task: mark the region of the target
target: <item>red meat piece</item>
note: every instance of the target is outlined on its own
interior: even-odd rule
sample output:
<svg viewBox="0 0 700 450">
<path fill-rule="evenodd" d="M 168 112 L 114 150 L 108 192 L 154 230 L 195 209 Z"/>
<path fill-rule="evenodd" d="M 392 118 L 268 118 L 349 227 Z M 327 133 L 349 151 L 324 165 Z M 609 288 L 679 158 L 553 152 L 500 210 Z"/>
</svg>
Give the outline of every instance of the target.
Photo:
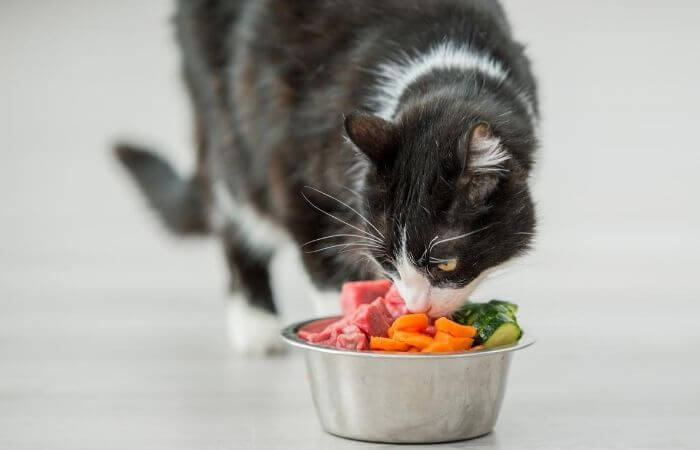
<svg viewBox="0 0 700 450">
<path fill-rule="evenodd" d="M 393 321 L 393 318 L 385 306 L 383 298 L 378 298 L 371 303 L 361 305 L 352 316 L 351 322 L 356 325 L 364 332 L 370 336 L 387 336 L 387 331 Z"/>
<path fill-rule="evenodd" d="M 298 334 L 301 338 L 313 343 L 324 343 L 332 342 L 328 345 L 334 345 L 338 335 L 341 333 L 344 328 L 350 324 L 350 318 L 344 317 L 332 322 L 320 331 L 316 331 L 317 327 L 307 327 L 299 331 Z"/>
<path fill-rule="evenodd" d="M 338 348 L 350 350 L 364 350 L 368 348 L 367 336 L 355 325 L 349 325 L 342 330 L 342 334 L 339 334 L 334 345 Z"/>
<path fill-rule="evenodd" d="M 358 309 L 360 305 L 370 303 L 379 297 L 383 297 L 390 289 L 393 286 L 389 280 L 374 280 L 372 281 L 367 281 L 349 282 L 344 284 L 341 291 L 341 307 L 344 315 L 347 316 L 352 314 Z"/>
<path fill-rule="evenodd" d="M 341 305 L 345 314 L 343 318 L 331 319 L 326 319 L 309 324 L 298 332 L 299 337 L 309 342 L 349 350 L 368 350 L 368 336 L 387 336 L 387 331 L 395 318 L 408 312 L 404 302 L 395 287 L 387 280 L 346 283 L 343 287 L 341 295 Z"/>
</svg>

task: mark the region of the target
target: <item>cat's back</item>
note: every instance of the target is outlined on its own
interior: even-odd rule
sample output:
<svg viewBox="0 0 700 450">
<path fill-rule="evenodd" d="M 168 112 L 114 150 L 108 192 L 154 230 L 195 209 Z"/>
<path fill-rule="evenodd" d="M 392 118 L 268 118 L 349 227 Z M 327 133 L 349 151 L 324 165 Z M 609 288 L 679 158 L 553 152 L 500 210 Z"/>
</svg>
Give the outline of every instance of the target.
<svg viewBox="0 0 700 450">
<path fill-rule="evenodd" d="M 510 30 L 499 2 L 493 0 L 179 0 L 175 20 L 188 76 L 195 77 L 195 96 L 209 96 L 207 103 L 228 102 L 230 107 L 250 101 L 261 104 L 262 110 L 273 111 L 284 105 L 274 102 L 275 95 L 285 104 L 292 104 L 323 87 L 324 82 L 333 83 L 335 79 L 399 51 L 414 47 L 416 51 L 441 39 L 459 38 L 470 40 L 482 40 L 484 45 L 498 47 L 497 41 L 510 38 Z M 486 42 L 490 36 L 498 36 L 491 42 Z M 375 45 L 377 40 L 384 41 L 381 45 Z M 484 30 L 490 30 L 485 40 Z M 207 85 L 214 88 L 206 92 Z M 258 109 L 249 114 L 261 113 Z"/>
<path fill-rule="evenodd" d="M 232 83 L 240 83 L 243 91 L 249 92 L 270 72 L 294 90 L 317 81 L 316 74 L 329 75 L 328 68 L 339 62 L 346 68 L 355 62 L 353 52 L 362 51 L 363 43 L 370 44 L 372 40 L 386 38 L 385 49 L 413 47 L 419 50 L 423 43 L 461 34 L 477 40 L 485 29 L 503 37 L 510 37 L 510 30 L 499 2 L 494 0 L 195 0 L 179 0 L 175 20 L 178 36 L 184 55 L 185 66 L 196 76 L 204 76 L 219 87 L 232 88 Z M 391 37 L 400 37 L 402 41 L 398 42 Z M 223 89 L 232 94 L 232 89 Z"/>
<path fill-rule="evenodd" d="M 481 24 L 487 28 L 497 28 L 500 34 L 510 35 L 510 30 L 500 3 L 494 0 L 265 0 L 238 0 L 240 14 L 232 35 L 233 49 L 255 51 L 255 58 L 258 63 L 272 62 L 276 64 L 284 64 L 286 70 L 310 70 L 349 51 L 360 42 L 378 37 L 380 30 L 393 30 L 406 32 L 403 37 L 410 40 L 413 34 L 421 35 L 430 30 L 437 36 L 447 37 L 451 33 L 470 33 L 473 24 Z M 386 45 L 391 46 L 393 42 L 387 41 Z"/>
<path fill-rule="evenodd" d="M 509 27 L 500 4 L 494 0 L 257 0 L 244 2 L 239 17 L 230 37 L 231 66 L 226 79 L 234 116 L 241 127 L 254 135 L 256 142 L 277 138 L 266 127 L 271 123 L 286 124 L 297 115 L 320 126 L 326 117 L 337 121 L 338 116 L 363 107 L 362 101 L 371 93 L 375 69 L 383 62 L 397 58 L 408 51 L 421 52 L 445 40 L 468 42 L 493 49 L 494 53 L 508 58 L 512 48 Z"/>
<path fill-rule="evenodd" d="M 342 141 L 342 117 L 350 111 L 369 109 L 377 88 L 377 70 L 383 64 L 409 54 L 422 54 L 441 42 L 452 41 L 482 48 L 501 61 L 512 74 L 532 85 L 528 65 L 518 46 L 512 40 L 509 27 L 499 3 L 491 0 L 181 0 L 177 20 L 186 68 L 193 79 L 195 104 L 201 105 L 209 135 L 218 136 L 220 142 L 231 139 L 231 145 L 219 146 L 226 155 L 227 178 L 237 180 L 239 190 L 265 191 L 272 163 L 280 166 L 279 172 L 298 171 L 302 160 L 309 167 L 323 167 L 327 177 L 336 178 L 355 156 Z M 206 158 L 218 167 L 219 154 Z"/>
</svg>

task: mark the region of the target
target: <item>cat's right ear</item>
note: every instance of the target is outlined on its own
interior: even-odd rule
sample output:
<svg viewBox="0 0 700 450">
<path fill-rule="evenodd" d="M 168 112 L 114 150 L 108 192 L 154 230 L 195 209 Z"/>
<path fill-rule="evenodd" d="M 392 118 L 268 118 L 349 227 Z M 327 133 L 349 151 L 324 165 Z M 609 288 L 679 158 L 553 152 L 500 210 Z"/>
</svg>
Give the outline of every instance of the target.
<svg viewBox="0 0 700 450">
<path fill-rule="evenodd" d="M 354 112 L 347 115 L 344 122 L 346 132 L 348 137 L 357 148 L 373 162 L 378 165 L 383 165 L 393 158 L 396 148 L 396 134 L 395 127 L 389 122 L 383 119 L 373 115 L 361 112 Z"/>
</svg>

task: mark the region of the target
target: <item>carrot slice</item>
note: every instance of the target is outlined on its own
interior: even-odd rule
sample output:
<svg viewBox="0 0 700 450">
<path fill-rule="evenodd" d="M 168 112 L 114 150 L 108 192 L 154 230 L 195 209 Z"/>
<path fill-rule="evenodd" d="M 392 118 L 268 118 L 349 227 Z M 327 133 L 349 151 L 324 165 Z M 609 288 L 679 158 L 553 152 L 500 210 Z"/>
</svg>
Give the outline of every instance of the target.
<svg viewBox="0 0 700 450">
<path fill-rule="evenodd" d="M 393 335 L 393 339 L 407 344 L 417 348 L 422 349 L 428 346 L 434 342 L 434 339 L 431 337 L 420 333 L 404 331 L 394 331 Z"/>
<path fill-rule="evenodd" d="M 435 325 L 438 330 L 445 332 L 455 337 L 467 337 L 471 338 L 475 336 L 477 332 L 476 328 L 472 327 L 473 326 L 462 325 L 450 320 L 445 317 L 442 317 L 436 320 Z"/>
<path fill-rule="evenodd" d="M 419 330 L 423 330 L 429 325 L 430 321 L 427 315 L 422 313 L 418 313 L 414 314 L 407 314 L 399 317 L 393 322 L 392 326 L 394 330 L 406 330 L 410 329 Z"/>
<path fill-rule="evenodd" d="M 473 347 L 467 351 L 473 352 L 474 351 L 478 351 L 484 349 L 484 347 L 483 345 L 480 345 Z"/>
<path fill-rule="evenodd" d="M 406 343 L 383 337 L 371 336 L 370 339 L 370 349 L 373 350 L 396 351 L 405 351 L 409 350 L 410 346 Z"/>
<path fill-rule="evenodd" d="M 435 342 L 430 345 L 426 347 L 421 350 L 422 353 L 438 353 L 453 352 L 456 350 L 452 346 L 447 343 L 441 342 Z"/>
<path fill-rule="evenodd" d="M 407 329 L 402 329 L 399 331 L 404 331 L 411 332 L 420 333 L 425 331 L 423 329 L 413 328 L 405 328 Z M 387 331 L 388 336 L 391 338 L 396 330 L 392 325 Z"/>
<path fill-rule="evenodd" d="M 449 345 L 456 351 L 461 351 L 469 349 L 473 343 L 473 338 L 467 338 L 455 337 L 443 331 L 439 331 L 436 333 L 435 340 L 436 342 L 445 343 Z"/>
<path fill-rule="evenodd" d="M 473 343 L 473 339 L 467 337 L 463 338 L 457 337 L 452 337 L 451 335 L 449 342 L 452 347 L 457 351 L 462 351 L 470 349 Z"/>
<path fill-rule="evenodd" d="M 410 353 L 420 352 L 421 350 L 416 347 L 412 347 L 407 351 Z"/>
<path fill-rule="evenodd" d="M 449 342 L 452 337 L 450 334 L 443 331 L 437 331 L 434 338 L 436 342 L 450 343 Z"/>
</svg>

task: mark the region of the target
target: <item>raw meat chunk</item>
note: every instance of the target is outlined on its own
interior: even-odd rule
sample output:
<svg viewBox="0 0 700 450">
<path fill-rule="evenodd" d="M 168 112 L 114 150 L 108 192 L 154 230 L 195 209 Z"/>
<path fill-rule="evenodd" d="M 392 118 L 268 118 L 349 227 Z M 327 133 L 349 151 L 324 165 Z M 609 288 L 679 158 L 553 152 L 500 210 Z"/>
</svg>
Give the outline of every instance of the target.
<svg viewBox="0 0 700 450">
<path fill-rule="evenodd" d="M 368 281 L 349 282 L 344 284 L 341 291 L 341 308 L 344 315 L 347 316 L 354 313 L 358 309 L 360 305 L 370 303 L 379 297 L 383 297 L 392 287 L 392 283 L 388 280 L 374 280 Z"/>
</svg>

